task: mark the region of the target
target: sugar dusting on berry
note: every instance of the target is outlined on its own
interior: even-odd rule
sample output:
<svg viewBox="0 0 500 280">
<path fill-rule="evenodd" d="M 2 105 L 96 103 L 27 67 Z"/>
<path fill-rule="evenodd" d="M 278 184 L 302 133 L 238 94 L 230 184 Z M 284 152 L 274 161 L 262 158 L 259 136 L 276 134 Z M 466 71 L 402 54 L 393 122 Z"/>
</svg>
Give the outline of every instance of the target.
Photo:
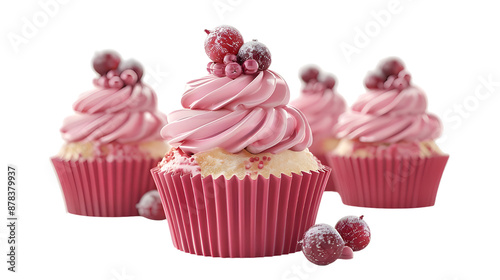
<svg viewBox="0 0 500 280">
<path fill-rule="evenodd" d="M 319 224 L 312 227 L 306 232 L 302 241 L 302 251 L 308 260 L 318 265 L 326 265 L 333 262 L 340 257 L 344 246 L 344 242 L 336 230 L 331 226 L 324 224 Z"/>
<path fill-rule="evenodd" d="M 371 237 L 371 233 L 367 223 L 363 220 L 363 216 L 359 217 L 355 216 L 346 216 L 338 221 L 335 227 L 344 240 L 345 241 L 345 245 L 351 247 L 354 251 L 358 251 L 363 249 L 369 244 Z"/>
<path fill-rule="evenodd" d="M 245 60 L 253 59 L 257 61 L 259 66 L 259 70 L 263 71 L 268 69 L 271 63 L 271 54 L 269 50 L 266 45 L 260 42 L 253 40 L 254 41 L 247 42 L 242 45 L 238 52 L 238 61 L 241 65 Z"/>
<path fill-rule="evenodd" d="M 236 55 L 239 49 L 243 43 L 243 38 L 237 29 L 231 26 L 225 25 L 217 27 L 212 31 L 208 31 L 207 37 L 205 41 L 205 51 L 212 61 L 222 63 L 225 55 L 229 53 Z"/>
</svg>

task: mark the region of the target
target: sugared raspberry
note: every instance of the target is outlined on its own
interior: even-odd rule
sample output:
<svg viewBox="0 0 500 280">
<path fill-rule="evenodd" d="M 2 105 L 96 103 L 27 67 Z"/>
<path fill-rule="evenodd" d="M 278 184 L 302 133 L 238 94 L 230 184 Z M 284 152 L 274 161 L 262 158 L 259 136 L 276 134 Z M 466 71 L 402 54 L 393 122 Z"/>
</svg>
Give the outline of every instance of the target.
<svg viewBox="0 0 500 280">
<path fill-rule="evenodd" d="M 231 26 L 225 25 L 221 26 L 217 27 L 212 31 L 206 30 L 205 31 L 208 35 L 205 41 L 205 52 L 213 62 L 222 63 L 224 58 L 226 54 L 232 54 L 236 55 L 243 44 L 244 43 L 243 38 L 239 31 L 235 28 Z"/>
<path fill-rule="evenodd" d="M 306 83 L 307 83 L 312 80 L 318 80 L 318 77 L 320 72 L 318 68 L 314 66 L 310 66 L 303 68 L 300 72 L 300 76 L 302 80 Z"/>
<path fill-rule="evenodd" d="M 327 265 L 335 261 L 341 256 L 344 246 L 344 242 L 338 231 L 329 225 L 323 224 L 317 224 L 312 227 L 306 232 L 302 241 L 302 250 L 307 259 L 313 263 L 319 265 Z"/>
<path fill-rule="evenodd" d="M 105 76 L 108 71 L 117 69 L 120 63 L 121 59 L 118 53 L 117 52 L 108 50 L 109 51 L 104 51 L 97 53 L 96 54 L 93 59 L 93 67 L 97 73 L 99 73 L 102 77 L 104 74 Z"/>
<path fill-rule="evenodd" d="M 237 55 L 238 59 L 238 63 L 243 64 L 246 60 L 253 59 L 257 62 L 259 67 L 258 70 L 263 71 L 268 69 L 271 63 L 271 54 L 269 50 L 266 45 L 256 40 L 252 40 L 243 44 L 239 50 Z"/>
<path fill-rule="evenodd" d="M 379 67 L 382 72 L 385 76 L 397 75 L 405 68 L 404 65 L 401 60 L 400 60 L 396 58 L 389 58 L 381 62 Z"/>
<path fill-rule="evenodd" d="M 368 245 L 370 241 L 371 235 L 370 229 L 367 224 L 363 219 L 364 216 L 356 217 L 358 216 L 346 216 L 339 220 L 336 225 L 335 228 L 342 237 L 345 243 L 345 245 L 350 247 L 354 251 L 358 251 L 364 249 Z"/>
</svg>

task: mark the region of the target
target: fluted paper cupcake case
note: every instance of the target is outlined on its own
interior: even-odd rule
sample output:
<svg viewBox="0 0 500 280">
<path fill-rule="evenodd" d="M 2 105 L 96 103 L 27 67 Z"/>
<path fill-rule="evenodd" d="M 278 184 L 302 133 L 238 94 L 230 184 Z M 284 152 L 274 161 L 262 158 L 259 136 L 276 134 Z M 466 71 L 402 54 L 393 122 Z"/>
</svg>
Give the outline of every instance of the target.
<svg viewBox="0 0 500 280">
<path fill-rule="evenodd" d="M 54 156 L 51 160 L 58 176 L 66 204 L 67 212 L 74 214 L 88 216 L 113 217 L 132 216 L 139 216 L 136 206 L 145 192 L 156 189 L 150 174 L 150 169 L 157 165 L 161 158 L 128 159 L 109 161 L 104 159 L 82 160 L 64 160 Z"/>
<path fill-rule="evenodd" d="M 330 155 L 327 159 L 332 169 L 332 173 L 339 193 L 344 204 L 354 206 L 378 208 L 412 208 L 434 206 L 440 181 L 449 156 L 447 155 L 423 158 L 419 157 L 375 158 L 365 158 Z"/>
<path fill-rule="evenodd" d="M 327 183 L 325 189 L 325 191 L 328 191 L 337 192 L 337 189 L 333 175 L 333 169 L 332 172 L 328 178 Z M 328 164 L 326 153 L 322 153 L 324 154 L 314 154 L 319 161 L 324 164 Z"/>
<path fill-rule="evenodd" d="M 209 176 L 203 178 L 199 175 L 194 176 L 162 171 L 158 168 L 153 168 L 151 172 L 162 200 L 174 246 L 181 251 L 204 256 L 237 258 L 242 257 L 260 257 L 287 254 L 300 250 L 298 244 L 306 230 L 315 223 L 319 206 L 330 171 L 330 167 L 324 167 L 317 171 L 305 172 L 288 176 L 283 174 L 279 177 L 272 175 L 267 179 L 262 176 L 252 180 L 249 176 L 239 179 L 235 176 L 228 180 L 223 176 L 216 178 Z"/>
</svg>

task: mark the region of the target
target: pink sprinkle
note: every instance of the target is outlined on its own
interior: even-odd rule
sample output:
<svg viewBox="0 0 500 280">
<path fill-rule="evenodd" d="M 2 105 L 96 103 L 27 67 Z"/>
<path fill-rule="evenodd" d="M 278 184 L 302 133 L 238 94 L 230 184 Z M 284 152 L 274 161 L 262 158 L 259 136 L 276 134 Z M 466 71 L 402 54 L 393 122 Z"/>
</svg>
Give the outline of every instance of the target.
<svg viewBox="0 0 500 280">
<path fill-rule="evenodd" d="M 250 164 L 246 164 L 245 167 L 246 169 L 250 169 L 251 167 L 251 165 Z"/>
<path fill-rule="evenodd" d="M 259 164 L 264 164 L 263 161 L 260 161 Z"/>
<path fill-rule="evenodd" d="M 264 166 L 262 162 L 260 163 L 259 163 L 258 167 L 259 169 L 263 169 Z"/>
<path fill-rule="evenodd" d="M 252 157 L 250 157 L 249 160 L 250 162 L 254 162 L 254 158 Z"/>
<path fill-rule="evenodd" d="M 271 159 L 271 157 L 268 157 L 268 161 L 272 160 Z"/>
<path fill-rule="evenodd" d="M 259 161 L 259 157 L 255 157 L 255 161 Z"/>
<path fill-rule="evenodd" d="M 267 158 L 267 156 L 263 156 L 262 160 L 263 158 L 264 162 Z"/>
</svg>

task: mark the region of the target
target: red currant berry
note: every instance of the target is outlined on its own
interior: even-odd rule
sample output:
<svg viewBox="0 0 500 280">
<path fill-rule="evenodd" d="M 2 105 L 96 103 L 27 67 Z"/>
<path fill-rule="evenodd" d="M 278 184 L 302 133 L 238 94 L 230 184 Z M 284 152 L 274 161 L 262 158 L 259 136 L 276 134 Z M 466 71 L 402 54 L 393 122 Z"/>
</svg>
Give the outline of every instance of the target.
<svg viewBox="0 0 500 280">
<path fill-rule="evenodd" d="M 238 63 L 234 62 L 230 63 L 225 66 L 225 75 L 230 78 L 233 79 L 237 78 L 238 77 L 242 74 L 242 68 Z"/>
<path fill-rule="evenodd" d="M 213 62 L 222 63 L 224 58 L 226 54 L 232 54 L 236 55 L 238 51 L 244 42 L 242 36 L 238 30 L 231 26 L 223 25 L 215 28 L 213 31 L 205 30 L 208 35 L 206 39 L 204 44 L 206 53 Z"/>
<path fill-rule="evenodd" d="M 218 77 L 224 77 L 225 75 L 225 65 L 222 63 L 214 63 L 213 66 L 213 74 Z"/>
<path fill-rule="evenodd" d="M 140 215 L 146 218 L 154 220 L 162 220 L 166 219 L 165 213 L 163 209 L 160 196 L 157 190 L 151 190 L 143 195 L 140 201 L 136 206 Z"/>
<path fill-rule="evenodd" d="M 120 75 L 121 80 L 127 85 L 133 85 L 137 83 L 138 79 L 136 72 L 131 69 L 125 69 Z"/>
<path fill-rule="evenodd" d="M 107 79 L 111 79 L 112 77 L 119 76 L 119 74 L 117 70 L 111 70 L 107 72 L 106 75 L 104 75 Z"/>
<path fill-rule="evenodd" d="M 209 74 L 213 74 L 213 68 L 214 62 L 209 62 L 207 65 L 207 70 Z"/>
<path fill-rule="evenodd" d="M 350 247 L 354 251 L 358 251 L 364 249 L 368 245 L 370 241 L 371 235 L 370 229 L 367 224 L 363 219 L 363 216 L 358 217 L 356 216 L 346 216 L 339 220 L 336 225 L 335 228 L 343 238 L 345 245 Z"/>
<path fill-rule="evenodd" d="M 125 70 L 129 69 L 133 71 L 137 74 L 137 79 L 138 81 L 142 78 L 143 74 L 143 67 L 138 61 L 131 59 L 128 60 L 121 63 L 118 69 L 118 71 L 120 74 Z"/>
<path fill-rule="evenodd" d="M 319 224 L 312 227 L 306 232 L 302 241 L 302 250 L 307 259 L 313 263 L 319 265 L 327 265 L 338 259 L 342 253 L 344 245 L 344 241 L 338 232 L 334 228 L 329 225 L 323 224 Z"/>
<path fill-rule="evenodd" d="M 402 71 L 398 74 L 399 79 L 400 78 L 402 78 L 409 83 L 411 82 L 411 75 L 405 70 L 404 70 Z"/>
<path fill-rule="evenodd" d="M 243 70 L 245 74 L 253 74 L 257 72 L 259 67 L 259 65 L 257 61 L 253 59 L 249 59 L 243 62 Z"/>
<path fill-rule="evenodd" d="M 102 76 L 106 74 L 108 71 L 117 69 L 120 63 L 121 59 L 118 53 L 114 51 L 101 51 L 103 52 L 96 53 L 96 54 L 93 59 L 93 67 L 97 73 L 98 73 Z"/>
<path fill-rule="evenodd" d="M 259 66 L 258 70 L 263 71 L 268 69 L 271 63 L 271 54 L 267 46 L 260 42 L 256 40 L 252 40 L 252 41 L 244 43 L 239 50 L 237 55 L 238 59 L 238 63 L 243 64 L 247 60 L 252 59 L 256 60 Z"/>
<path fill-rule="evenodd" d="M 223 63 L 226 65 L 233 62 L 237 62 L 237 56 L 234 54 L 227 54 L 224 56 Z"/>
<path fill-rule="evenodd" d="M 122 88 L 124 84 L 124 82 L 119 77 L 115 76 L 111 78 L 110 78 L 108 82 L 108 86 L 112 88 Z"/>
</svg>

